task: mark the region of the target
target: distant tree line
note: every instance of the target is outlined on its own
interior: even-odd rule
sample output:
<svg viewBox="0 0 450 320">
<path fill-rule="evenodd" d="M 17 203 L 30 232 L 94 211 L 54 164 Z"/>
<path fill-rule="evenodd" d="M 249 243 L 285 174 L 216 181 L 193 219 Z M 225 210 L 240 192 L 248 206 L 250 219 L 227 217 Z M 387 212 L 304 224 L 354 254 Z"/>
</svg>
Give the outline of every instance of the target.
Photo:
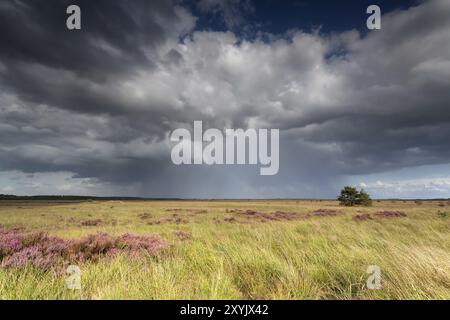
<svg viewBox="0 0 450 320">
<path fill-rule="evenodd" d="M 74 201 L 97 200 L 140 200 L 144 198 L 137 197 L 106 197 L 84 196 L 58 195 L 47 195 L 25 196 L 18 196 L 14 195 L 0 194 L 0 200 L 61 200 Z"/>
</svg>

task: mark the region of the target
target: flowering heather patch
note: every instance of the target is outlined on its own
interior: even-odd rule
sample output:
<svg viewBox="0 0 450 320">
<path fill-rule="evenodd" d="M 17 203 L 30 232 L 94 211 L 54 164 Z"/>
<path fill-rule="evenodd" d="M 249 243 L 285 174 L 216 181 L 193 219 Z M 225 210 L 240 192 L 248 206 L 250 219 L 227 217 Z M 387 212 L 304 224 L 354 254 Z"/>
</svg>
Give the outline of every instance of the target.
<svg viewBox="0 0 450 320">
<path fill-rule="evenodd" d="M 167 243 L 156 236 L 146 236 L 129 234 L 127 233 L 117 238 L 116 241 L 115 247 L 119 249 L 131 251 L 135 252 L 138 251 L 143 251 L 148 253 L 151 255 L 156 255 L 163 250 L 167 248 Z"/>
<path fill-rule="evenodd" d="M 173 216 L 173 218 L 168 218 L 160 220 L 156 220 L 150 221 L 145 224 L 149 225 L 153 225 L 166 224 L 185 224 L 189 223 L 189 220 L 177 216 Z"/>
<path fill-rule="evenodd" d="M 149 213 L 141 213 L 143 214 L 139 214 L 138 217 L 143 220 L 152 218 L 152 215 Z"/>
<path fill-rule="evenodd" d="M 336 210 L 326 209 L 318 209 L 312 213 L 314 217 L 315 216 L 320 217 L 335 216 L 337 215 L 337 211 Z"/>
<path fill-rule="evenodd" d="M 310 213 L 304 214 L 296 212 L 291 212 L 277 211 L 270 213 L 261 212 L 254 210 L 249 209 L 245 210 L 237 209 L 226 209 L 224 213 L 233 213 L 237 217 L 245 218 L 245 221 L 256 221 L 263 222 L 282 221 L 286 221 L 303 220 L 312 218 L 317 217 L 332 217 L 337 216 L 340 212 L 335 210 L 329 209 L 319 209 L 314 211 Z M 224 221 L 227 222 L 237 222 L 244 223 L 244 221 L 230 218 L 225 218 Z"/>
<path fill-rule="evenodd" d="M 175 212 L 182 211 L 182 209 L 180 208 L 168 208 L 164 211 L 171 212 Z"/>
<path fill-rule="evenodd" d="M 96 261 L 100 258 L 107 255 L 115 248 L 115 239 L 107 234 L 98 232 L 98 233 L 92 234 L 80 239 L 73 240 L 70 247 L 71 258 L 82 262 L 87 261 Z"/>
<path fill-rule="evenodd" d="M 301 217 L 295 212 L 289 212 L 277 211 L 273 213 L 273 215 L 275 218 L 275 220 L 293 220 L 298 219 Z"/>
<path fill-rule="evenodd" d="M 123 252 L 134 256 L 144 253 L 154 256 L 158 255 L 162 251 L 168 247 L 167 243 L 163 240 L 156 236 L 146 236 L 126 234 L 118 237 L 113 237 L 105 233 L 98 233 L 89 235 L 80 239 L 71 240 L 50 236 L 45 233 L 26 233 L 15 230 L 7 230 L 0 228 L 0 255 L 1 267 L 6 268 L 23 268 L 28 265 L 42 269 L 47 270 L 57 266 L 62 265 L 66 262 L 70 263 L 90 261 L 97 261 L 102 258 L 112 256 L 118 253 Z"/>
<path fill-rule="evenodd" d="M 172 221 L 176 224 L 187 224 L 189 221 L 186 219 L 180 218 L 176 218 L 176 219 Z M 171 221 L 173 220 L 168 220 Z"/>
<path fill-rule="evenodd" d="M 373 219 L 371 215 L 369 214 L 358 214 L 353 217 L 353 220 L 360 221 L 371 220 Z"/>
<path fill-rule="evenodd" d="M 83 221 L 81 222 L 81 226 L 97 226 L 101 224 L 102 222 L 102 220 L 100 219 L 97 219 L 93 220 L 89 220 Z"/>
<path fill-rule="evenodd" d="M 160 225 L 162 222 L 159 220 L 154 220 L 156 221 L 151 221 L 146 224 L 148 225 Z"/>
<path fill-rule="evenodd" d="M 191 233 L 182 231 L 178 231 L 174 232 L 174 235 L 180 239 L 181 241 L 185 241 L 190 240 L 193 238 Z"/>
<path fill-rule="evenodd" d="M 4 258 L 2 257 L 9 255 L 22 249 L 23 247 L 22 243 L 23 239 L 22 235 L 14 233 L 4 232 L 0 229 L 0 258 Z"/>
<path fill-rule="evenodd" d="M 352 220 L 358 221 L 362 221 L 373 220 L 373 217 L 380 219 L 389 218 L 397 218 L 404 217 L 408 216 L 403 212 L 397 211 L 382 211 L 374 214 L 373 216 L 369 214 L 359 214 L 354 216 Z"/>
<path fill-rule="evenodd" d="M 404 217 L 408 216 L 403 212 L 399 211 L 383 211 L 375 213 L 375 217 L 376 216 L 379 218 L 393 218 Z"/>
<path fill-rule="evenodd" d="M 31 246 L 33 247 L 28 247 L 16 252 L 10 256 L 5 258 L 2 262 L 2 267 L 7 268 L 23 268 L 29 265 L 46 270 L 51 268 L 57 260 L 57 255 L 51 254 L 45 255 L 42 249 L 42 246 Z"/>
<path fill-rule="evenodd" d="M 225 212 L 228 213 L 238 213 L 243 212 L 243 210 L 237 209 L 226 209 Z"/>
<path fill-rule="evenodd" d="M 230 210 L 226 210 L 226 213 L 234 213 L 236 217 L 246 218 L 244 222 L 243 220 L 238 220 L 232 217 L 223 219 L 226 222 L 233 222 L 246 223 L 245 221 L 255 221 L 263 222 L 278 221 L 289 221 L 307 218 L 299 213 L 293 212 L 289 212 L 277 211 L 270 213 L 266 213 L 253 210 L 248 210 L 232 209 Z"/>
<path fill-rule="evenodd" d="M 203 209 L 199 209 L 195 210 L 191 210 L 186 213 L 189 215 L 204 214 L 208 213 L 208 211 Z"/>
</svg>

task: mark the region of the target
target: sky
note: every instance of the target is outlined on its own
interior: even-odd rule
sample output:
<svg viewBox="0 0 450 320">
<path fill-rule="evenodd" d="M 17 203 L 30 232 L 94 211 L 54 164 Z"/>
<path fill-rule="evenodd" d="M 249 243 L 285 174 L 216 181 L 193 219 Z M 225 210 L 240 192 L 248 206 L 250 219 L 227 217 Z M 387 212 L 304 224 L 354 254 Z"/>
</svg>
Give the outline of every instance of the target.
<svg viewBox="0 0 450 320">
<path fill-rule="evenodd" d="M 76 195 L 205 198 L 334 198 L 345 184 L 366 189 L 374 198 L 450 198 L 450 0 L 408 1 L 293 1 L 211 0 L 189 1 L 163 0 L 144 1 L 72 0 L 9 0 L 0 2 L 0 193 L 23 195 L 49 194 Z M 274 176 L 260 176 L 258 166 L 178 165 L 172 164 L 170 135 L 176 128 L 191 128 L 195 120 L 202 120 L 205 128 L 275 128 L 280 130 L 280 171 Z M 367 30 L 366 7 L 377 3 L 382 13 L 380 30 Z M 66 8 L 73 3 L 81 8 L 81 30 L 68 30 Z"/>
</svg>

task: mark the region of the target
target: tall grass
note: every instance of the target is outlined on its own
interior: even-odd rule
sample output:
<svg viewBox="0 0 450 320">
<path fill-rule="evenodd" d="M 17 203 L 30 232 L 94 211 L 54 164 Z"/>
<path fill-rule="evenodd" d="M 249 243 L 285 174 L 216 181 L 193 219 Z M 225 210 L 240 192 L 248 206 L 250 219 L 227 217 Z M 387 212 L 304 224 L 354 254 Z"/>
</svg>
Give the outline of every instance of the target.
<svg viewBox="0 0 450 320">
<path fill-rule="evenodd" d="M 101 230 L 115 235 L 127 232 L 141 234 L 158 234 L 172 245 L 162 256 L 133 259 L 124 254 L 95 263 L 91 262 L 80 265 L 82 290 L 67 290 L 65 283 L 66 276 L 63 272 L 45 271 L 31 268 L 0 270 L 0 298 L 5 299 L 450 299 L 450 220 L 437 215 L 437 204 L 392 203 L 378 202 L 374 208 L 340 208 L 333 202 L 316 202 L 275 201 L 271 202 L 157 202 L 114 203 L 110 202 L 84 203 L 70 205 L 18 208 L 0 206 L 0 224 L 11 227 L 20 226 L 30 230 L 47 230 L 56 235 L 68 237 L 78 237 Z M 335 217 L 325 217 L 294 221 L 235 223 L 222 222 L 227 208 L 253 208 L 270 212 L 274 210 L 288 210 L 306 213 L 318 208 L 335 208 L 343 213 Z M 207 209 L 209 213 L 190 216 L 187 224 L 162 223 L 158 225 L 150 225 L 138 216 L 144 212 L 150 213 L 153 219 L 162 219 L 170 215 L 165 209 L 173 207 Z M 407 218 L 373 220 L 358 222 L 351 219 L 358 211 L 371 212 L 394 209 L 406 212 Z M 368 276 L 366 270 L 369 265 L 380 266 L 382 274 L 382 287 L 378 290 L 368 290 L 366 283 Z M 81 227 L 80 222 L 87 219 L 101 219 L 103 224 L 93 227 Z M 173 234 L 180 230 L 191 233 L 192 240 L 182 241 Z M 110 220 L 118 220 L 115 224 L 109 224 Z"/>
</svg>

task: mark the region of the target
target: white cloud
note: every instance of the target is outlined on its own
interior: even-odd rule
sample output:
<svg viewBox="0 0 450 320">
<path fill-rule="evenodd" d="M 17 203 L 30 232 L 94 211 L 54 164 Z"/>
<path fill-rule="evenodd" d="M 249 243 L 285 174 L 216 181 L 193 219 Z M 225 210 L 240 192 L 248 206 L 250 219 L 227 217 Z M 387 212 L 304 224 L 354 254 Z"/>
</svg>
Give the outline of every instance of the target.
<svg viewBox="0 0 450 320">
<path fill-rule="evenodd" d="M 450 198 L 450 176 L 445 178 L 427 178 L 417 179 L 395 180 L 379 180 L 375 182 L 361 182 L 360 186 L 367 190 L 376 197 L 391 198 L 428 198 L 432 197 L 437 198 L 441 197 L 444 198 Z"/>
</svg>

